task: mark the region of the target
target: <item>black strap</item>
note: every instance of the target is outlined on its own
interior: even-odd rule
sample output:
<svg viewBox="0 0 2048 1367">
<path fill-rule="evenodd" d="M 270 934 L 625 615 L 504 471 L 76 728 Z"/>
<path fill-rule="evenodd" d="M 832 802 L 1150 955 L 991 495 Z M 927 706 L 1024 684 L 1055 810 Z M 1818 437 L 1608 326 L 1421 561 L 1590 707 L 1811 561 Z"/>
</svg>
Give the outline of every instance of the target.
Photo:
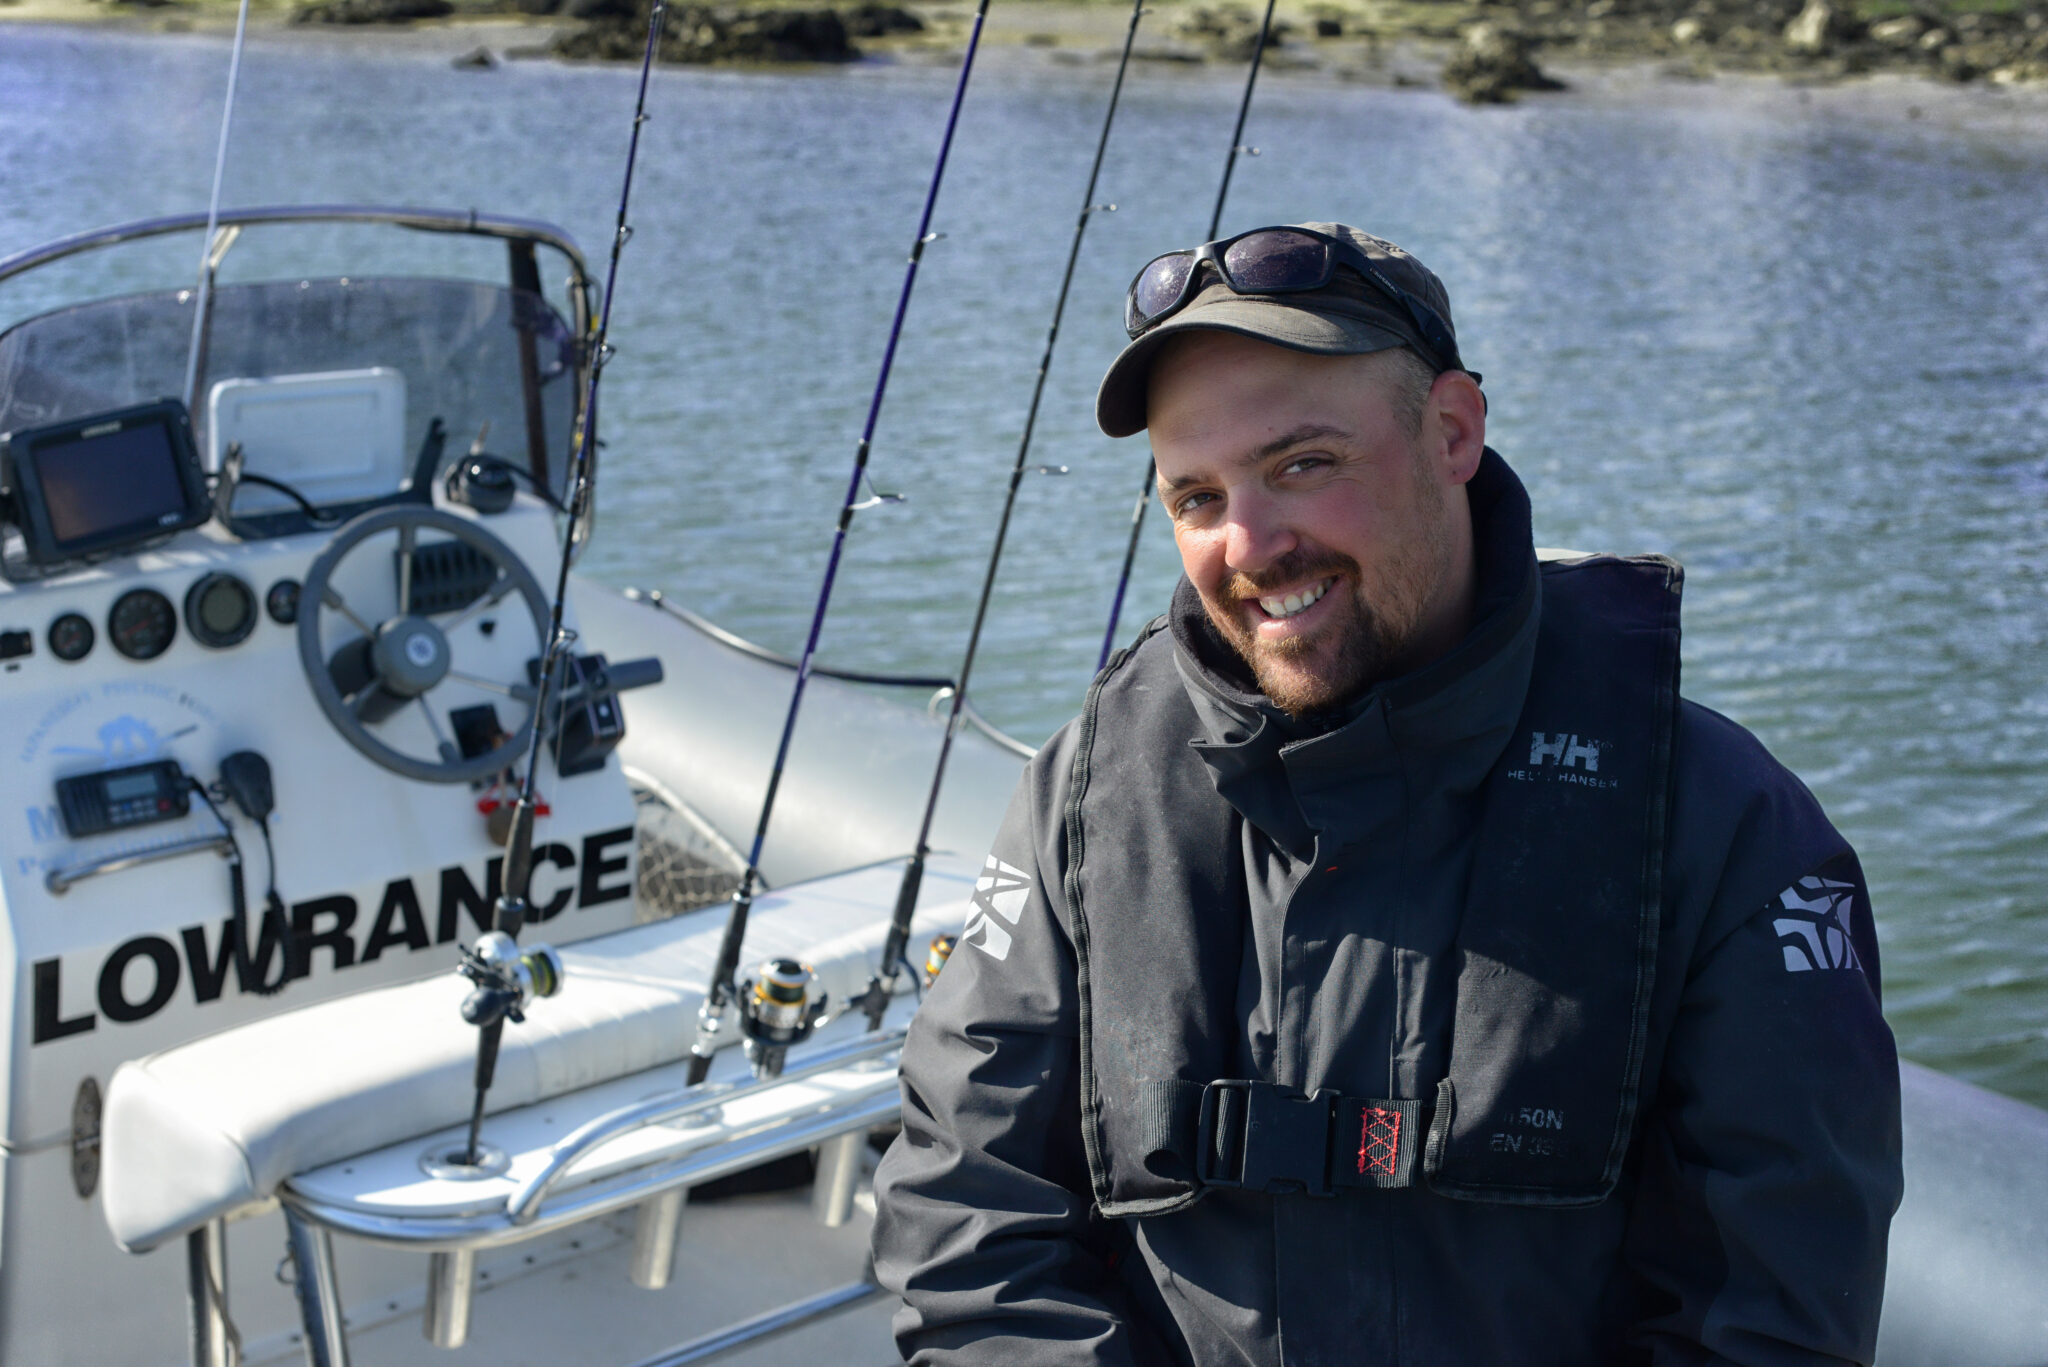
<svg viewBox="0 0 2048 1367">
<path fill-rule="evenodd" d="M 1396 1188 L 1415 1186 L 1420 1142 L 1429 1122 L 1423 1101 L 1346 1097 L 1324 1088 L 1311 1095 L 1260 1080 L 1222 1079 L 1204 1085 L 1177 1079 L 1147 1080 L 1144 1104 L 1152 1150 L 1180 1158 L 1199 1186 L 1328 1197 L 1345 1187 Z"/>
</svg>

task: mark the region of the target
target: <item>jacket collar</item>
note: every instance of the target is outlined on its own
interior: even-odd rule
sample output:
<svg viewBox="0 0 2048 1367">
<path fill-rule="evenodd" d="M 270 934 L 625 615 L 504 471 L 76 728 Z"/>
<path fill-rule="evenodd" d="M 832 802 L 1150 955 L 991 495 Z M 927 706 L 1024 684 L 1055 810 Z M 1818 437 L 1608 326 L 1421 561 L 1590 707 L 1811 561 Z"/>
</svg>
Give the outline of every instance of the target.
<svg viewBox="0 0 2048 1367">
<path fill-rule="evenodd" d="M 1374 774 L 1424 783 L 1437 791 L 1474 791 L 1497 760 L 1519 716 L 1533 661 L 1540 597 L 1527 493 L 1505 461 L 1489 448 L 1467 490 L 1474 526 L 1477 588 L 1472 629 L 1454 650 L 1419 670 L 1381 683 L 1330 716 L 1290 719 L 1259 692 L 1247 666 L 1210 623 L 1192 586 L 1184 577 L 1176 587 L 1169 616 L 1177 664 L 1199 721 L 1194 746 L 1208 766 L 1220 795 L 1282 847 L 1305 858 L 1318 834 L 1346 840 L 1367 817 L 1365 789 Z"/>
</svg>

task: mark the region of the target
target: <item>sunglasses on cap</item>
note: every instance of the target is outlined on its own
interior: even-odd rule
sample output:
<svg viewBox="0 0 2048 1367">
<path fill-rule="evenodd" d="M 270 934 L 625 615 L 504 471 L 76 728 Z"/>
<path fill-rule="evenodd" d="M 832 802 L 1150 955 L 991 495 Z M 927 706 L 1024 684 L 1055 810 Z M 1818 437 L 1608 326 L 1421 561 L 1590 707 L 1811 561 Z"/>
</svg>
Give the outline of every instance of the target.
<svg viewBox="0 0 2048 1367">
<path fill-rule="evenodd" d="M 1389 279 L 1366 254 L 1350 243 L 1313 230 L 1294 227 L 1267 227 L 1154 258 L 1135 277 L 1126 296 L 1126 330 L 1132 340 L 1185 306 L 1197 294 L 1201 266 L 1208 263 L 1227 287 L 1242 295 L 1274 295 L 1318 290 L 1330 285 L 1339 266 L 1348 267 L 1405 309 L 1430 362 L 1439 370 L 1466 370 L 1450 327 L 1437 312 Z"/>
</svg>

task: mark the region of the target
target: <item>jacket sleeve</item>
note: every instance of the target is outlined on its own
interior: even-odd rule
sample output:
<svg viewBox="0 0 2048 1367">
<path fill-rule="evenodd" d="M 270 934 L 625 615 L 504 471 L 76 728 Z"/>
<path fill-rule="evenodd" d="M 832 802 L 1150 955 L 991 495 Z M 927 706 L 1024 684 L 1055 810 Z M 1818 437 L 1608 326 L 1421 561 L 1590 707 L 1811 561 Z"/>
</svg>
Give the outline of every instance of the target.
<svg viewBox="0 0 2048 1367">
<path fill-rule="evenodd" d="M 1881 1014 L 1877 947 L 1864 877 L 1855 857 L 1796 780 L 1781 771 L 1781 791 L 1751 808 L 1734 838 L 1677 1006 L 1654 1102 L 1645 1118 L 1641 1175 L 1626 1251 L 1648 1297 L 1638 1333 L 1657 1364 L 1731 1363 L 1750 1367 L 1872 1361 L 1883 1287 L 1889 1222 L 1902 1192 L 1898 1064 L 1892 1036 Z"/>
<path fill-rule="evenodd" d="M 893 1328 L 905 1360 L 923 1367 L 993 1364 L 1039 1367 L 1150 1363 L 1162 1357 L 1127 1313 L 1104 1254 L 1111 1232 L 1092 1219 L 1078 1108 L 1078 1024 L 1073 951 L 1052 899 L 1060 895 L 1057 849 L 1064 732 L 1027 769 L 973 896 L 960 942 L 914 1020 L 902 1057 L 902 1131 L 877 1170 L 874 1247 L 876 1277 L 905 1301 Z"/>
</svg>

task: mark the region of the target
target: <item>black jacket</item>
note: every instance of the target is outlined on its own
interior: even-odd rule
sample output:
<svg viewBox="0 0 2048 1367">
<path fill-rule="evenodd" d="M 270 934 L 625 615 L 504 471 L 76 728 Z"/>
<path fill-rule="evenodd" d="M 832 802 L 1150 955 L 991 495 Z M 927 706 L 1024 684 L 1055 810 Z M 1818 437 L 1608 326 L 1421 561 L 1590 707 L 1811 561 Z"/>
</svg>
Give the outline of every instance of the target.
<svg viewBox="0 0 2048 1367">
<path fill-rule="evenodd" d="M 1592 1208 L 1550 1209 L 1449 1200 L 1424 1189 L 1352 1190 L 1330 1200 L 1213 1190 L 1190 1209 L 1131 1222 L 1093 1215 L 1079 1117 L 1075 953 L 1063 888 L 1072 728 L 1062 731 L 1029 767 L 996 844 L 962 943 L 919 1016 L 904 1055 L 904 1130 L 877 1177 L 876 1271 L 904 1300 L 898 1343 L 915 1363 L 1321 1363 L 1868 1362 L 1875 1342 L 1888 1222 L 1900 1194 L 1896 1058 L 1878 1006 L 1876 945 L 1855 859 L 1801 785 L 1733 723 L 1686 703 L 1678 720 L 1665 907 L 1643 1080 L 1644 1105 L 1615 1195 Z M 1244 818 L 1248 916 L 1235 1014 L 1241 1075 L 1390 1097 L 1426 1097 L 1443 1071 L 1455 976 L 1452 951 L 1475 838 L 1468 794 L 1497 761 L 1526 686 L 1525 576 L 1533 572 L 1526 495 L 1492 456 L 1471 488 L 1481 591 L 1474 629 L 1462 647 L 1414 677 L 1390 682 L 1323 727 L 1302 727 L 1265 704 L 1182 584 L 1169 625 L 1147 648 L 1173 651 L 1200 722 L 1211 781 Z M 1302 879 L 1311 834 L 1346 853 L 1343 880 Z M 1823 872 L 1848 944 L 1806 911 Z"/>
</svg>

